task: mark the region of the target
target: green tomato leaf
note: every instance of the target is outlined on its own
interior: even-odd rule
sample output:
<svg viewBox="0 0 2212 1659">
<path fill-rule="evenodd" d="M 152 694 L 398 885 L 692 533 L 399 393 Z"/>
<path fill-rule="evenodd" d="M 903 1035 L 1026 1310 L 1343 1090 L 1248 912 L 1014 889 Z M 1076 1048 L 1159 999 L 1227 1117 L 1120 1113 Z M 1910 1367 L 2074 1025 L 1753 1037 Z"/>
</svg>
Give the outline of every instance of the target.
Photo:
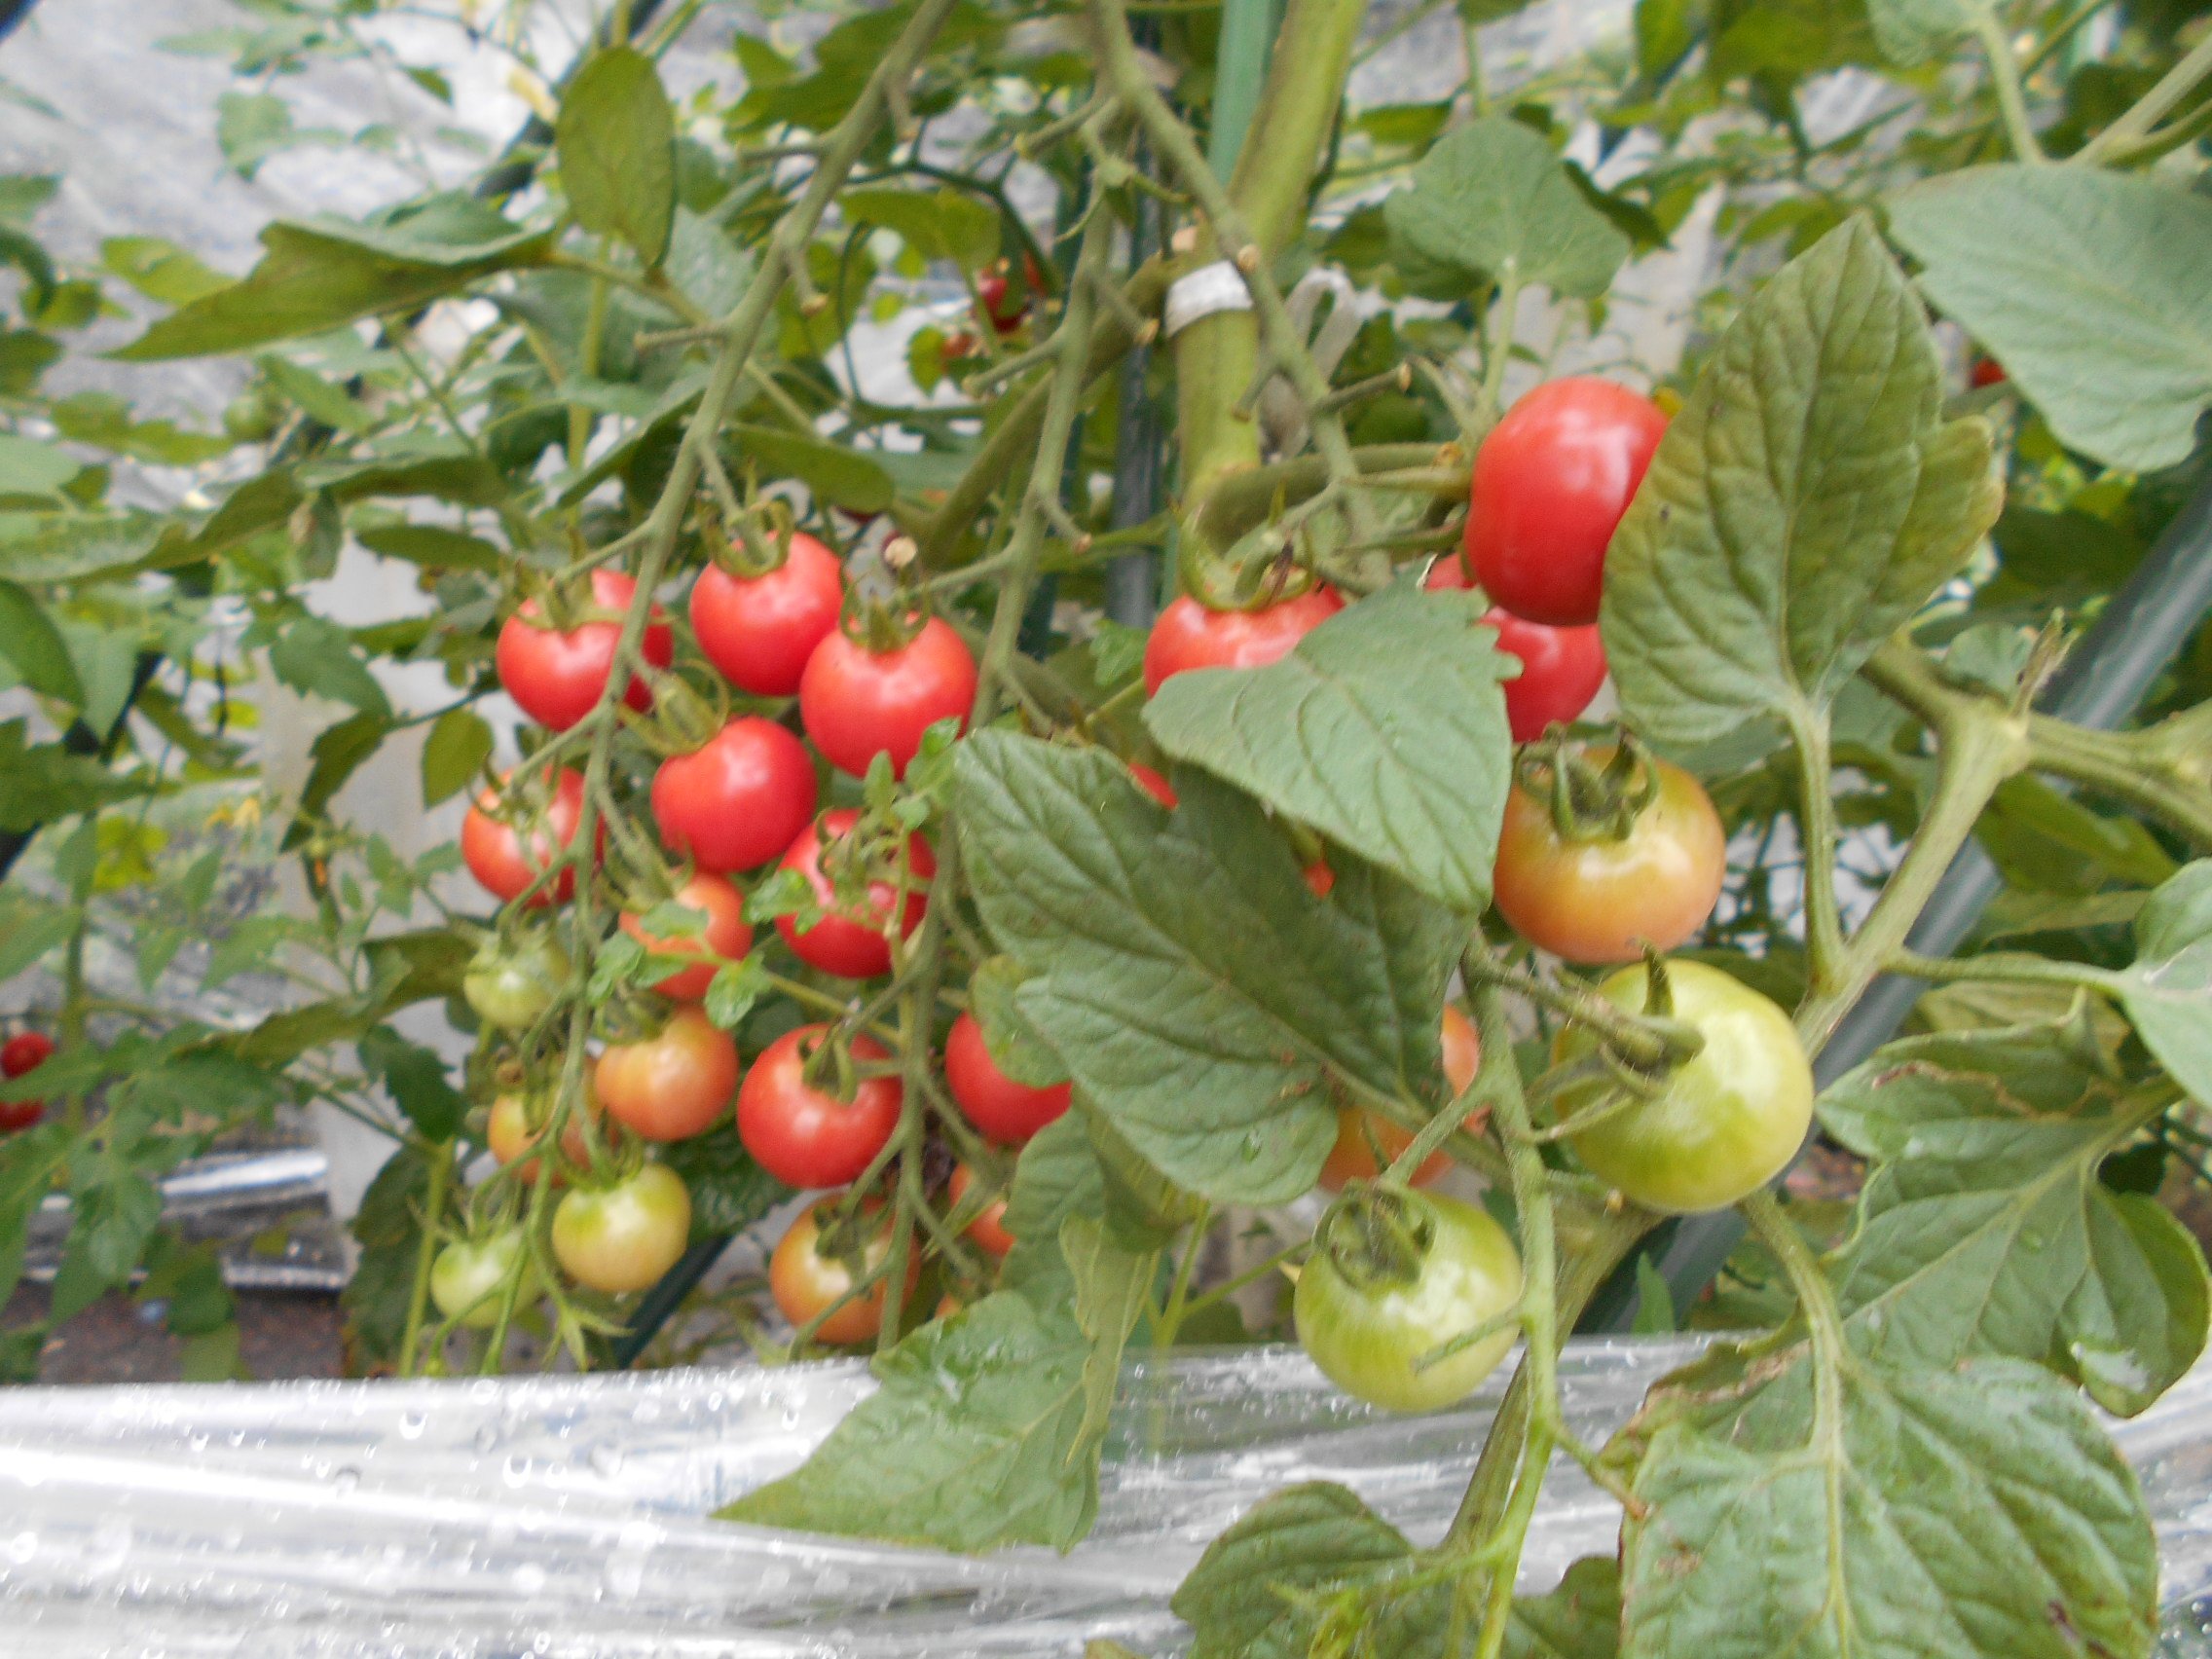
<svg viewBox="0 0 2212 1659">
<path fill-rule="evenodd" d="M 0 1299 L 11 1298 L 20 1280 L 27 1251 L 30 1224 L 57 1175 L 65 1165 L 74 1136 L 62 1122 L 50 1120 L 0 1141 Z"/>
<path fill-rule="evenodd" d="M 59 630 L 35 598 L 18 584 L 0 578 L 0 655 L 11 663 L 23 683 L 39 692 L 77 707 L 86 698 L 80 678 Z"/>
<path fill-rule="evenodd" d="M 1516 1598 L 1502 1649 L 1503 1659 L 1614 1659 L 1618 1653 L 1621 1617 L 1619 1567 L 1612 1558 L 1586 1558 L 1570 1565 L 1558 1587 L 1544 1596 Z"/>
<path fill-rule="evenodd" d="M 850 190 L 839 197 L 839 206 L 851 223 L 887 227 L 927 258 L 949 261 L 973 275 L 1000 256 L 1001 229 L 998 211 L 971 197 L 948 187 L 930 193 L 882 188 Z"/>
<path fill-rule="evenodd" d="M 81 468 L 80 461 L 56 446 L 11 433 L 0 433 L 0 496 L 50 496 L 77 475 Z"/>
<path fill-rule="evenodd" d="M 28 831 L 68 816 L 92 811 L 116 801 L 155 793 L 156 780 L 118 774 L 92 757 L 72 753 L 58 742 L 30 746 L 25 743 L 26 721 L 18 719 L 0 722 L 0 830 Z"/>
<path fill-rule="evenodd" d="M 429 1141 L 445 1141 L 457 1135 L 467 1111 L 467 1100 L 449 1084 L 445 1062 L 431 1050 L 404 1039 L 388 1026 L 378 1026 L 365 1033 L 356 1045 L 364 1072 L 381 1081 L 404 1115 Z"/>
<path fill-rule="evenodd" d="M 450 709 L 436 719 L 428 733 L 421 757 L 421 775 L 424 806 L 427 809 L 463 791 L 478 774 L 492 754 L 495 739 L 489 724 L 470 709 Z"/>
<path fill-rule="evenodd" d="M 356 533 L 359 540 L 374 551 L 431 570 L 460 569 L 496 574 L 500 565 L 499 548 L 482 538 L 444 527 L 408 524 L 366 528 Z"/>
<path fill-rule="evenodd" d="M 1062 1229 L 1072 1218 L 1102 1215 L 1106 1208 L 1106 1178 L 1080 1114 L 1072 1110 L 1045 1126 L 1020 1150 L 1001 1225 L 1016 1240 L 1002 1271 L 1001 1283 L 1008 1289 L 1028 1291 L 1041 1280 L 1059 1280 L 1069 1272 L 1067 1258 L 1060 1248 Z"/>
<path fill-rule="evenodd" d="M 1012 1080 L 1035 1088 L 1048 1088 L 1067 1080 L 1067 1073 L 1057 1054 L 1021 1014 L 1015 997 L 1021 984 L 1033 976 L 1011 956 L 995 955 L 980 962 L 969 979 L 970 1011 L 979 1026 L 994 1063 Z"/>
<path fill-rule="evenodd" d="M 659 264 L 669 249 L 676 206 L 675 117 L 651 57 L 624 44 L 597 52 L 571 80 L 564 93 L 555 128 L 555 143 L 562 180 L 577 222 L 589 233 L 623 239 L 648 267 Z"/>
<path fill-rule="evenodd" d="M 124 237 L 106 240 L 101 245 L 101 262 L 104 268 L 149 298 L 172 307 L 187 304 L 228 285 L 230 278 L 206 266 L 196 255 L 168 240 L 150 237 Z"/>
<path fill-rule="evenodd" d="M 1589 299 L 1604 293 L 1630 250 L 1630 240 L 1582 196 L 1544 138 L 1509 117 L 1488 117 L 1443 136 L 1415 168 L 1411 186 L 1393 194 L 1384 202 L 1384 217 L 1394 252 L 1410 252 L 1416 265 L 1450 267 L 1467 276 L 1543 284 L 1561 294 Z"/>
<path fill-rule="evenodd" d="M 2172 1079 L 2200 1102 L 2212 1102 L 2212 859 L 2191 863 L 2149 897 L 2135 921 L 2136 961 L 2108 979 L 2141 1039 Z"/>
<path fill-rule="evenodd" d="M 269 650 L 270 665 L 279 681 L 295 689 L 348 704 L 363 713 L 387 718 L 391 712 L 388 700 L 343 628 L 321 617 L 304 612 L 289 623 Z"/>
<path fill-rule="evenodd" d="M 1062 1225 L 1058 1243 L 1073 1278 L 1075 1318 L 1089 1347 L 1083 1371 L 1085 1413 L 1078 1433 L 1085 1445 L 1103 1439 L 1120 1378 L 1121 1358 L 1127 1338 L 1149 1299 L 1160 1259 L 1158 1251 L 1134 1252 L 1123 1249 L 1109 1235 L 1107 1226 L 1091 1215 L 1070 1215 Z"/>
<path fill-rule="evenodd" d="M 779 428 L 740 424 L 727 428 L 741 455 L 758 462 L 768 474 L 796 476 L 815 496 L 854 513 L 880 513 L 889 507 L 896 492 L 891 477 L 870 458 L 846 446 Z"/>
<path fill-rule="evenodd" d="M 2114 1191 L 2098 1178 L 2101 1163 L 2157 1113 L 2126 1096 L 2084 1029 L 2032 1026 L 1916 1037 L 1889 1046 L 1826 1090 L 1819 1104 L 1825 1128 L 1877 1166 L 1861 1197 L 1855 1229 L 1835 1268 L 1840 1307 L 1875 1356 L 1941 1369 L 1973 1354 L 1998 1354 L 2044 1363 L 2081 1383 L 2111 1412 L 2141 1412 L 2188 1370 L 2205 1346 L 2208 1295 L 2205 1263 L 2193 1237 L 2152 1200 Z"/>
<path fill-rule="evenodd" d="M 711 1131 L 662 1146 L 659 1159 L 683 1178 L 692 1199 L 691 1240 L 695 1243 L 735 1234 L 754 1224 L 789 1196 L 792 1190 L 762 1169 L 742 1145 L 733 1124 L 726 1122 Z"/>
<path fill-rule="evenodd" d="M 749 955 L 721 965 L 711 978 L 702 1008 L 710 1020 L 723 1030 L 734 1031 L 769 988 L 769 973 L 757 954 Z"/>
<path fill-rule="evenodd" d="M 1645 1448 L 1632 1487 L 1641 1510 L 1624 1523 L 1621 1554 L 1624 1659 L 1770 1659 L 1779 1642 L 1799 1659 L 2081 1659 L 2082 1654 L 2145 1655 L 2157 1619 L 2156 1545 L 2134 1478 L 2078 1392 L 2036 1365 L 1987 1357 L 1937 1370 L 1847 1354 L 1833 1380 L 1832 1410 L 1817 1414 L 1812 1363 L 1803 1346 L 1783 1356 L 1726 1346 L 1662 1384 L 1628 1432 Z"/>
<path fill-rule="evenodd" d="M 1851 220 L 1770 279 L 1731 324 L 1682 412 L 1671 424 L 1608 550 L 1601 624 L 1628 723 L 1656 741 L 1686 746 L 1719 739 L 1757 716 L 1788 710 L 1807 719 L 1825 710 L 1870 653 L 1954 573 L 1996 516 L 2003 493 L 1991 468 L 1990 429 L 1978 419 L 1943 422 L 1941 372 L 1919 306 L 1899 269 L 1864 219 Z"/>
<path fill-rule="evenodd" d="M 1438 1013 L 1463 923 L 1382 871 L 1340 854 L 1337 886 L 1326 902 L 1308 891 L 1287 840 L 1255 803 L 1198 772 L 1181 773 L 1182 806 L 1166 826 L 1114 756 L 986 729 L 960 745 L 958 805 L 978 907 L 1000 946 L 1037 974 L 1015 993 L 1018 1008 L 1064 1060 L 1076 1085 L 1144 1160 L 1177 1186 L 1221 1201 L 1281 1202 L 1309 1189 L 1334 1139 L 1337 1114 L 1326 1084 L 1332 1071 L 1381 1094 L 1441 1105 Z"/>
<path fill-rule="evenodd" d="M 1042 1312 L 1023 1296 L 1002 1290 L 951 1318 L 926 1324 L 874 1363 L 882 1386 L 842 1420 L 801 1468 L 717 1512 L 726 1520 L 975 1552 L 1023 1541 L 1067 1550 L 1088 1530 L 1096 1510 L 1099 1447 L 1085 1430 L 1091 1347 L 1065 1304 Z"/>
<path fill-rule="evenodd" d="M 1411 1546 L 1401 1532 L 1373 1513 L 1354 1493 L 1332 1483 L 1311 1483 L 1284 1488 L 1263 1500 L 1213 1541 L 1171 1599 L 1172 1610 L 1195 1629 L 1191 1659 L 1309 1659 L 1312 1653 L 1348 1650 L 1321 1644 L 1333 1626 L 1360 1631 L 1369 1651 L 1413 1659 L 1443 1654 L 1454 1596 L 1448 1580 L 1407 1593 L 1393 1593 L 1391 1583 L 1418 1565 Z"/>
<path fill-rule="evenodd" d="M 1456 909 L 1472 914 L 1487 908 L 1500 821 L 1511 783 L 1511 744 L 1500 684 L 1513 661 L 1494 649 L 1494 633 L 1476 624 L 1483 606 L 1472 594 L 1432 593 L 1400 581 L 1319 625 L 1278 662 L 1260 669 L 1189 671 L 1169 679 L 1144 710 L 1146 726 L 1168 756 L 1210 771 Z"/>
<path fill-rule="evenodd" d="M 1924 266 L 1921 285 L 1936 308 L 1965 327 L 1995 357 L 2066 445 L 2110 465 L 2145 471 L 2179 463 L 2192 450 L 2197 417 L 2212 398 L 2212 292 L 2202 276 L 2212 265 L 2212 201 L 2155 179 L 2092 168 L 2006 166 L 1968 168 L 1914 185 L 1889 202 L 1893 236 Z"/>
<path fill-rule="evenodd" d="M 195 298 L 111 355 L 124 360 L 148 361 L 240 351 L 275 341 L 320 333 L 364 316 L 422 306 L 496 271 L 541 263 L 552 242 L 550 230 L 520 228 L 484 203 L 456 193 L 403 204 L 359 223 L 329 217 L 272 223 L 260 233 L 266 252 L 249 276 Z"/>
<path fill-rule="evenodd" d="M 1972 25 L 1967 6 L 1986 4 L 1988 0 L 1868 0 L 1867 15 L 1875 39 L 1883 55 L 1894 63 L 1909 67 L 1920 63 Z"/>
</svg>

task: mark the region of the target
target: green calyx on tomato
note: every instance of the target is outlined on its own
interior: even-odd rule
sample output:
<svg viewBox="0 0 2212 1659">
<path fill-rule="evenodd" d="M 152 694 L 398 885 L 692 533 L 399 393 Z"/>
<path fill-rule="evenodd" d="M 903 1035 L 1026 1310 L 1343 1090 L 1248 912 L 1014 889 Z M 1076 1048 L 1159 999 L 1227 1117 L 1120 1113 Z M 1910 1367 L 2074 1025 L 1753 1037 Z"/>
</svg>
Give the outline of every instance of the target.
<svg viewBox="0 0 2212 1659">
<path fill-rule="evenodd" d="M 1687 771 L 1643 753 L 1625 738 L 1619 748 L 1579 756 L 1555 737 L 1525 750 L 1502 820 L 1493 884 L 1493 902 L 1506 920 L 1530 943 L 1574 964 L 1601 965 L 1634 962 L 1648 948 L 1668 952 L 1688 940 L 1707 922 L 1719 899 L 1726 868 L 1726 830 L 1702 786 Z"/>
<path fill-rule="evenodd" d="M 1386 1184 L 1353 1182 L 1324 1216 L 1294 1294 L 1294 1316 L 1301 1343 L 1319 1368 L 1344 1390 L 1373 1405 L 1406 1413 L 1437 1410 L 1462 1399 L 1495 1369 L 1513 1345 L 1517 1332 L 1510 1323 L 1454 1352 L 1430 1357 L 1453 1339 L 1506 1317 L 1523 1296 L 1520 1257 L 1504 1231 L 1485 1210 L 1454 1198 Z"/>
<path fill-rule="evenodd" d="M 504 1030 L 524 1030 L 535 1024 L 551 1008 L 570 978 L 573 966 L 566 950 L 550 933 L 533 930 L 510 941 L 488 940 L 471 961 L 463 976 L 462 993 L 469 1006 L 485 1023 Z"/>
<path fill-rule="evenodd" d="M 1665 965 L 1657 980 L 1647 965 L 1622 969 L 1597 986 L 1599 994 L 1631 1014 L 1662 1014 L 1696 1030 L 1703 1048 L 1646 1090 L 1607 1109 L 1607 1093 L 1625 1086 L 1609 1078 L 1564 1089 L 1558 1102 L 1563 1121 L 1591 1114 L 1591 1125 L 1569 1136 L 1569 1144 L 1593 1172 L 1641 1206 L 1669 1213 L 1691 1213 L 1726 1207 L 1758 1190 L 1789 1164 L 1810 1126 L 1815 1087 L 1804 1048 L 1787 1014 L 1776 1004 L 1716 968 L 1678 960 Z M 1595 1052 L 1603 1038 L 1587 1023 L 1569 1023 L 1554 1041 L 1554 1061 L 1567 1062 Z"/>
<path fill-rule="evenodd" d="M 489 1329 L 497 1324 L 509 1282 L 520 1278 L 511 1303 L 516 1309 L 532 1304 L 540 1292 L 539 1277 L 523 1229 L 510 1227 L 483 1237 L 456 1241 L 441 1248 L 431 1267 L 429 1294 L 442 1315 L 466 1329 Z"/>
</svg>

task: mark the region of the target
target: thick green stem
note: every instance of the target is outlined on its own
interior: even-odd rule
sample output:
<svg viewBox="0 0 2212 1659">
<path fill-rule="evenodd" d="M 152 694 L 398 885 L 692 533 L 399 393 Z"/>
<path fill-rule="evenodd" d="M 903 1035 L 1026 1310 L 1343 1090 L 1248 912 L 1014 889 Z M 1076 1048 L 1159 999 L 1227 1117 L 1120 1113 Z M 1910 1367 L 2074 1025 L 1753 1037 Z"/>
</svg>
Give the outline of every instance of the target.
<svg viewBox="0 0 2212 1659">
<path fill-rule="evenodd" d="M 1842 971 L 1844 948 L 1835 886 L 1835 862 L 1838 833 L 1834 810 L 1828 719 L 1825 710 L 1793 704 L 1787 713 L 1798 762 L 1800 793 L 1798 826 L 1800 838 L 1810 983 L 1818 990 L 1831 985 Z"/>
<path fill-rule="evenodd" d="M 1987 59 L 2002 121 L 2016 160 L 2036 166 L 2047 161 L 2028 117 L 2019 66 L 2005 24 L 1992 0 L 1971 0 L 1968 8 L 1973 32 L 1981 44 Z"/>
<path fill-rule="evenodd" d="M 433 1149 L 417 1259 L 410 1290 L 407 1313 L 399 1349 L 397 1373 L 402 1380 L 417 1375 L 421 1340 L 428 1300 L 431 1269 L 438 1249 L 439 1231 L 453 1169 L 453 1144 L 449 1141 L 437 1143 Z"/>
<path fill-rule="evenodd" d="M 2212 33 L 2208 33 L 2155 85 L 2148 92 L 2072 158 L 2079 163 L 2094 165 L 2108 163 L 2137 149 L 2142 141 L 2151 135 L 2158 123 L 2212 74 Z"/>
</svg>

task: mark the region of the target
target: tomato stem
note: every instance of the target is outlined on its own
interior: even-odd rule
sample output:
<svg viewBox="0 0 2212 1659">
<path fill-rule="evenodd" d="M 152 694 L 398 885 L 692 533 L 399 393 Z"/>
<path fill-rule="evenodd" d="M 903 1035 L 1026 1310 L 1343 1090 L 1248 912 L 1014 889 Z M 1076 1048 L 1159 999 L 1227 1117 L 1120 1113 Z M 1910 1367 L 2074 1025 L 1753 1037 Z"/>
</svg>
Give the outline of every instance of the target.
<svg viewBox="0 0 2212 1659">
<path fill-rule="evenodd" d="M 438 1249 L 439 1231 L 453 1167 L 453 1142 L 444 1140 L 431 1147 L 431 1160 L 421 1224 L 422 1230 L 398 1356 L 397 1374 L 402 1380 L 415 1376 L 429 1289 L 430 1271 Z"/>
</svg>

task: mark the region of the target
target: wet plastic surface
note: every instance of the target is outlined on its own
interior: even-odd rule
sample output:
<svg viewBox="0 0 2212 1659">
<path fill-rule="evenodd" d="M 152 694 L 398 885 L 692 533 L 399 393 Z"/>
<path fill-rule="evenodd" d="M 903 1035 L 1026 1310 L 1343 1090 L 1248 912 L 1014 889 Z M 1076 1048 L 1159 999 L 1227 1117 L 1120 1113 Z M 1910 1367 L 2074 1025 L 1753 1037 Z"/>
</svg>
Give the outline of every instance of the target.
<svg viewBox="0 0 2212 1659">
<path fill-rule="evenodd" d="M 793 1466 L 872 1384 L 858 1361 L 797 1368 L 440 1382 L 23 1390 L 0 1397 L 0 1655 L 63 1659 L 218 1655 L 248 1659 L 784 1659 L 1079 1655 L 1087 1638 L 1111 1637 L 1147 1655 L 1177 1653 L 1184 1633 L 1166 1600 L 1209 1539 L 1265 1493 L 1292 1480 L 1341 1480 L 1421 1543 L 1444 1530 L 1501 1382 L 1455 1413 L 1393 1419 L 1346 1400 L 1295 1350 L 1271 1346 L 1132 1364 L 1115 1419 L 1096 1531 L 1069 1557 L 1020 1549 L 978 1560 L 718 1525 L 705 1514 Z M 2161 1536 L 2168 1656 L 2212 1655 L 2198 1612 L 2212 1586 L 2212 1364 L 2116 1433 L 2141 1476 Z M 1600 1438 L 1625 1418 L 1652 1380 L 1696 1350 L 1684 1340 L 1574 1343 L 1562 1365 L 1568 1415 L 1584 1435 Z M 1612 1550 L 1618 1511 L 1565 1464 L 1555 1469 L 1524 1567 L 1526 1587 L 1543 1589 L 1576 1557 Z"/>
</svg>

